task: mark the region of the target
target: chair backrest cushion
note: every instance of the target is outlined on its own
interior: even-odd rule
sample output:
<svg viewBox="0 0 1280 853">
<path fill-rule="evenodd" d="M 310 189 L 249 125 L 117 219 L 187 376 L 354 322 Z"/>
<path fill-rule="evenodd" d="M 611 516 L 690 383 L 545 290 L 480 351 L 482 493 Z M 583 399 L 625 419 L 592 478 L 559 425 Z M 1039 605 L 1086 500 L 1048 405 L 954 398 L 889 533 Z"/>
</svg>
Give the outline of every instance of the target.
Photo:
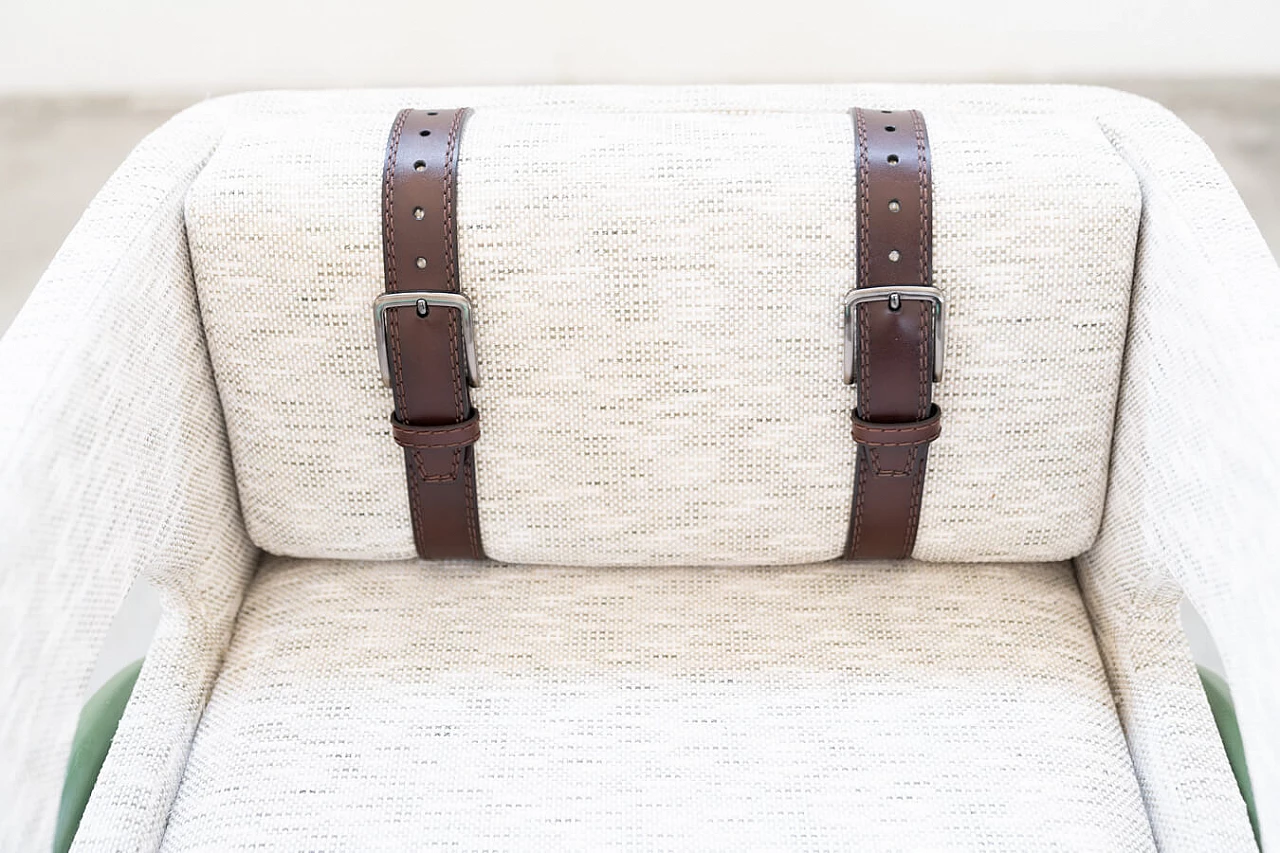
<svg viewBox="0 0 1280 853">
<path fill-rule="evenodd" d="M 612 99 L 548 89 L 283 96 L 235 120 L 187 198 L 187 225 L 197 287 L 249 533 L 264 550 L 289 556 L 397 559 L 413 556 L 402 453 L 390 436 L 391 395 L 379 382 L 370 302 L 383 290 L 380 185 L 385 141 L 398 107 L 475 106 L 462 142 L 457 203 L 462 291 L 475 303 L 482 386 L 475 394 L 483 431 L 476 452 L 479 513 L 486 552 L 500 561 L 560 564 L 786 564 L 839 557 L 851 507 L 854 447 L 849 430 L 855 390 L 842 384 L 840 306 L 854 279 L 854 144 L 848 106 L 924 108 L 933 151 L 936 282 L 950 303 L 945 377 L 935 390 L 945 427 L 932 448 L 915 557 L 928 560 L 1060 560 L 1082 553 L 1094 539 L 1102 510 L 1141 204 L 1137 180 L 1089 116 L 949 101 L 943 89 L 865 88 L 798 97 L 686 94 L 620 89 Z"/>
</svg>

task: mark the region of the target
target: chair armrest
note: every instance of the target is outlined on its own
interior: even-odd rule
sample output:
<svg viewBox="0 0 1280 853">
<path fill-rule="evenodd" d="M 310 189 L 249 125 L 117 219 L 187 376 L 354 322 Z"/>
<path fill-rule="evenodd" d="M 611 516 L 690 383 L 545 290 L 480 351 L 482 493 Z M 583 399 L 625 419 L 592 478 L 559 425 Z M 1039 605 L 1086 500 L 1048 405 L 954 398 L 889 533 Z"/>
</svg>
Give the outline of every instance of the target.
<svg viewBox="0 0 1280 853">
<path fill-rule="evenodd" d="M 1280 404 L 1280 271 L 1233 187 L 1202 141 L 1163 109 L 1141 98 L 1119 96 L 1099 117 L 1104 130 L 1141 179 L 1143 206 L 1128 342 L 1113 445 L 1111 477 L 1099 539 L 1079 563 L 1085 590 L 1107 588 L 1110 613 L 1102 614 L 1102 623 L 1140 625 L 1144 603 L 1162 598 L 1161 587 L 1179 586 L 1204 618 L 1219 646 L 1238 711 L 1264 839 L 1280 844 L 1280 671 L 1280 432 L 1276 427 Z"/>
<path fill-rule="evenodd" d="M 187 188 L 215 148 L 229 106 L 216 100 L 188 111 L 148 137 L 106 184 L 71 234 L 0 345 L 0 686 L 5 696 L 23 698 L 0 709 L 0 849 L 37 849 L 51 843 L 60 789 L 78 713 L 100 645 L 123 597 L 144 571 L 171 601 L 195 598 L 187 589 L 203 566 L 222 566 L 229 577 L 248 573 L 255 555 L 241 525 L 222 419 L 200 324 L 184 231 L 183 208 Z"/>
</svg>

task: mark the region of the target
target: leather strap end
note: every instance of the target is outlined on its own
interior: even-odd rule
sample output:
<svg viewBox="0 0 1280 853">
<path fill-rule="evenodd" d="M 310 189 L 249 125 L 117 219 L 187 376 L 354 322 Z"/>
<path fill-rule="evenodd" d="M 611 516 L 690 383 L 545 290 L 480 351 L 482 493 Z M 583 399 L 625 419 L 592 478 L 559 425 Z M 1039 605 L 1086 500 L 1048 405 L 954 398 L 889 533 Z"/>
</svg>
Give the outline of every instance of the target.
<svg viewBox="0 0 1280 853">
<path fill-rule="evenodd" d="M 471 416 L 466 420 L 458 423 L 428 426 L 421 426 L 402 423 L 393 414 L 390 418 L 394 440 L 403 447 L 416 450 L 433 449 L 457 449 L 473 445 L 480 437 L 479 414 L 477 410 L 473 410 Z"/>
<path fill-rule="evenodd" d="M 919 421 L 903 423 L 875 423 L 859 419 L 855 413 L 852 418 L 852 434 L 855 441 L 859 444 L 875 447 L 910 447 L 927 444 L 938 438 L 941 432 L 941 410 L 937 405 L 933 405 L 927 418 Z"/>
</svg>

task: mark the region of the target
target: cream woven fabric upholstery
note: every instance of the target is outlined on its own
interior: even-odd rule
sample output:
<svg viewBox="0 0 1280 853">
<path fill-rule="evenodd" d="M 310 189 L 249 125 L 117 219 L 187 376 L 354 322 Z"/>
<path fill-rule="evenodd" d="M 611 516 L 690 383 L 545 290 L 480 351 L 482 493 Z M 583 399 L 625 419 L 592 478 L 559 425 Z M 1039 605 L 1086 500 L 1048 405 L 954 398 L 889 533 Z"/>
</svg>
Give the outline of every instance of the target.
<svg viewBox="0 0 1280 853">
<path fill-rule="evenodd" d="M 0 850 L 48 849 L 78 708 L 104 636 L 128 588 L 144 573 L 163 591 L 166 613 L 141 683 L 148 732 L 144 763 L 114 778 L 128 790 L 132 809 L 105 815 L 99 831 L 115 834 L 114 850 L 137 845 L 135 838 L 158 834 L 185 762 L 187 748 L 258 554 L 243 531 L 220 412 L 202 336 L 184 237 L 182 206 L 188 186 L 207 159 L 233 104 L 207 104 L 180 115 L 143 143 L 106 185 L 70 237 L 0 344 L 0 677 L 6 699 L 0 718 Z"/>
<path fill-rule="evenodd" d="M 439 848 L 498 850 L 627 848 L 712 850 L 881 849 L 932 850 L 961 845 L 979 821 L 984 849 L 1154 850 L 1151 833 L 1084 606 L 1070 565 L 870 564 L 855 571 L 835 562 L 790 569 L 563 569 L 521 566 L 313 561 L 271 558 L 255 578 L 197 735 L 161 849 L 167 851 L 250 849 L 259 838 L 287 838 L 295 848 L 410 850 L 426 838 Z"/>
<path fill-rule="evenodd" d="M 475 92 L 459 165 L 458 212 L 461 289 L 475 302 L 484 440 L 476 446 L 478 508 L 486 553 L 499 561 L 570 565 L 795 564 L 841 556 L 854 478 L 848 423 L 855 390 L 841 382 L 840 300 L 853 285 L 855 160 L 848 103 L 776 104 L 765 96 L 725 109 L 713 98 L 649 97 L 563 109 L 546 93 Z M 931 560 L 1070 559 L 1092 544 L 1101 517 L 1140 206 L 1137 180 L 1090 115 L 996 115 L 967 103 L 925 98 L 933 157 L 936 279 L 949 301 L 947 376 L 935 395 L 946 416 L 943 438 L 932 445 L 915 556 Z M 322 98 L 233 126 L 188 195 L 187 214 L 197 285 L 250 536 L 267 552 L 296 556 L 401 559 L 414 556 L 401 449 L 390 440 L 391 392 L 379 384 L 368 307 L 384 287 L 380 211 L 382 157 L 392 119 L 405 97 L 378 94 L 356 100 Z"/>
<path fill-rule="evenodd" d="M 0 712 L 0 849 L 28 849 L 50 838 L 66 752 L 95 652 L 124 592 L 144 572 L 165 590 L 166 615 L 77 837 L 77 850 L 229 849 L 245 838 L 271 846 L 342 847 L 331 835 L 299 841 L 342 815 L 335 798 L 360 791 L 364 826 L 407 832 L 404 791 L 432 793 L 437 837 L 518 847 L 517 838 L 594 826 L 596 835 L 565 847 L 697 847 L 718 803 L 740 811 L 748 796 L 722 758 L 734 754 L 772 796 L 745 824 L 717 823 L 717 838 L 773 838 L 794 849 L 858 844 L 838 827 L 861 816 L 866 848 L 895 848 L 906 821 L 920 845 L 969 849 L 1252 850 L 1251 833 L 1173 616 L 1178 594 L 1186 592 L 1213 628 L 1238 705 L 1265 838 L 1280 837 L 1280 691 L 1276 684 L 1280 435 L 1265 427 L 1276 395 L 1280 275 L 1237 197 L 1203 145 L 1158 106 L 1102 89 L 843 86 L 784 88 L 494 90 L 250 95 L 210 102 L 177 118 L 140 147 L 91 207 L 0 347 L 0 683 L 10 701 Z M 1007 564 L 599 569 L 464 567 L 270 558 L 254 573 L 269 534 L 268 514 L 252 520 L 254 452 L 236 439 L 235 348 L 221 348 L 215 275 L 246 225 L 231 215 L 223 235 L 201 210 L 235 174 L 226 152 L 241 151 L 246 189 L 262 189 L 248 137 L 270 158 L 273 138 L 313 121 L 313 157 L 343 159 L 351 130 L 326 138 L 320 117 L 387 115 L 395 105 L 433 103 L 489 104 L 496 111 L 535 101 L 562 113 L 815 116 L 859 103 L 911 104 L 939 114 L 942 146 L 978 115 L 1015 137 L 1018 125 L 1060 128 L 1103 173 L 1116 219 L 1084 212 L 1093 189 L 1046 189 L 1043 205 L 1064 204 L 1080 222 L 1133 247 L 1133 186 L 1142 204 L 1112 453 L 1099 474 L 1068 482 L 1073 520 L 1050 538 L 1073 561 L 1080 591 L 1047 549 Z M 603 765 L 614 780 L 671 779 L 646 791 L 616 788 L 616 801 L 684 820 L 660 840 L 638 812 L 594 798 L 566 806 L 570 783 L 590 775 L 571 756 L 599 758 L 610 732 L 632 724 L 639 735 L 608 752 L 636 760 L 630 768 Z M 455 769 L 515 792 L 515 778 L 499 779 L 501 756 L 541 756 L 557 770 L 528 804 L 509 796 L 484 824 L 475 814 L 479 793 L 431 770 L 432 749 Z M 324 289 L 324 281 L 366 280 L 336 261 L 367 256 L 348 247 L 350 211 L 318 207 L 285 253 L 332 234 L 335 268 L 313 284 L 330 303 L 369 297 Z M 433 739 L 411 722 L 448 720 L 469 696 L 468 716 L 504 738 L 498 750 L 476 726 Z M 382 419 L 387 404 L 362 372 L 335 401 Z M 815 533 L 809 545 L 754 543 L 740 553 L 787 562 L 822 553 Z M 497 410 L 503 340 L 481 342 Z M 702 783 L 721 793 L 694 817 L 678 786 Z M 356 320 L 319 329 L 370 353 Z M 544 702 L 535 727 L 503 701 L 515 695 Z M 1064 470 L 1059 459 L 1007 473 L 1009 484 Z M 1081 435 L 1105 447 L 1113 427 L 1088 415 Z M 564 664 L 540 669 L 510 652 L 518 645 Z M 279 768 L 314 780 L 329 770 L 328 787 L 283 784 Z M 1116 342 L 1100 332 L 1098 383 Z M 914 778 L 934 785 L 917 803 L 903 792 Z M 981 525 L 969 529 L 968 560 L 981 556 Z M 475 183 L 475 212 L 501 210 Z M 732 681 L 677 677 L 696 671 L 737 673 Z M 636 717 L 620 717 L 618 692 L 627 686 Z M 953 256 L 958 270 L 982 247 L 972 242 Z M 274 269 L 254 264 L 241 274 L 258 284 Z M 664 718 L 679 744 L 653 735 Z M 603 626 L 591 643 L 575 630 Z"/>
</svg>

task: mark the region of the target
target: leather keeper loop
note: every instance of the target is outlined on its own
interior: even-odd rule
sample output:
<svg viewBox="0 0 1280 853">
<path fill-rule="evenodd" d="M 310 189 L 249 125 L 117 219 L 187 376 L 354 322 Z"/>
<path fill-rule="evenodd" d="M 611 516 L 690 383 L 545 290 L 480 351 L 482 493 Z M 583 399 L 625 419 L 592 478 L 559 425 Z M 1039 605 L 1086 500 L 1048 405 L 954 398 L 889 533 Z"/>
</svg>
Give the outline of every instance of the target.
<svg viewBox="0 0 1280 853">
<path fill-rule="evenodd" d="M 855 441 L 859 444 L 875 447 L 911 447 L 930 443 L 941 434 L 941 411 L 937 405 L 932 405 L 929 417 L 919 421 L 896 424 L 892 423 L 875 423 L 862 420 L 855 413 L 852 418 L 852 434 Z"/>
<path fill-rule="evenodd" d="M 431 426 L 411 425 L 403 423 L 397 419 L 394 413 L 390 417 L 394 440 L 403 447 L 413 449 L 454 449 L 470 446 L 480 438 L 479 415 L 478 411 L 473 409 L 471 416 L 463 422 Z"/>
</svg>

